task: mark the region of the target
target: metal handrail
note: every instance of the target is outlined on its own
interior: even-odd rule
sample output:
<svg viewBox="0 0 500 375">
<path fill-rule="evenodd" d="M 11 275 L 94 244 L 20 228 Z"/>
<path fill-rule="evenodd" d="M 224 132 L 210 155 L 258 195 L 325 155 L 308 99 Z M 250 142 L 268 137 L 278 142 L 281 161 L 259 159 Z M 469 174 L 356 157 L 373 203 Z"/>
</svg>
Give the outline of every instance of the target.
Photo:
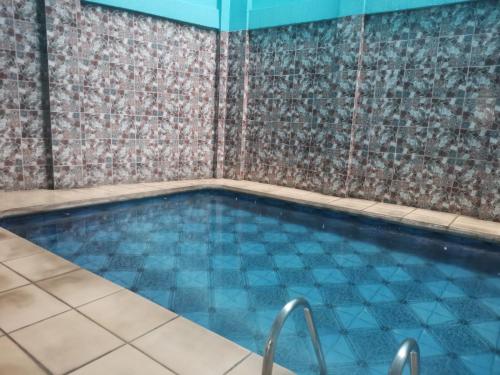
<svg viewBox="0 0 500 375">
<path fill-rule="evenodd" d="M 410 375 L 418 375 L 420 368 L 420 350 L 418 345 L 416 341 L 411 338 L 406 338 L 402 343 L 395 357 L 389 370 L 389 375 L 401 375 L 406 364 L 410 357 Z"/>
<path fill-rule="evenodd" d="M 284 324 L 289 315 L 298 307 L 303 307 L 305 317 L 315 352 L 320 368 L 320 375 L 326 375 L 327 373 L 326 365 L 318 334 L 313 319 L 311 305 L 303 298 L 297 298 L 287 303 L 278 314 L 274 321 L 264 349 L 264 354 L 262 370 L 262 375 L 271 375 L 272 373 L 276 348 L 279 335 Z"/>
</svg>

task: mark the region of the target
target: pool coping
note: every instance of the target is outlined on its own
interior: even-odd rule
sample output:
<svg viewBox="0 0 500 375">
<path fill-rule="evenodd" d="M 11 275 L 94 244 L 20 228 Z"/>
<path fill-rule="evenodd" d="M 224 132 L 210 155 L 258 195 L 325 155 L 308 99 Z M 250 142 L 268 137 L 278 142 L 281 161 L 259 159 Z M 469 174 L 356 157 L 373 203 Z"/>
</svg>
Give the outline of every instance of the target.
<svg viewBox="0 0 500 375">
<path fill-rule="evenodd" d="M 259 372 L 262 360 L 260 356 L 140 296 L 70 262 L 0 227 L 0 280 L 7 280 L 7 285 L 0 283 L 0 346 L 5 354 L 0 353 L 0 369 L 15 360 L 18 367 L 32 373 L 73 373 L 77 374 L 96 373 L 118 373 L 131 360 L 162 374 L 199 374 L 201 365 L 205 374 L 251 375 Z M 221 189 L 277 199 L 441 231 L 461 234 L 500 242 L 500 224 L 458 215 L 352 198 L 335 197 L 296 189 L 240 180 L 209 179 L 108 186 L 58 191 L 42 190 L 0 193 L 0 217 L 40 212 L 149 197 L 202 189 Z M 84 348 L 78 348 L 78 356 L 64 345 L 69 340 L 79 341 Z M 50 346 L 36 339 L 38 335 L 56 336 Z M 58 349 L 65 357 L 58 363 L 47 354 Z M 292 373 L 278 365 L 273 373 L 284 375 Z M 102 337 L 97 344 L 85 350 L 85 343 Z M 72 329 L 61 332 L 56 328 L 69 322 Z M 25 306 L 17 308 L 11 299 L 26 301 Z M 73 330 L 73 325 L 84 327 L 79 330 Z"/>
<path fill-rule="evenodd" d="M 424 228 L 442 232 L 448 232 L 491 241 L 500 242 L 500 222 L 489 221 L 463 215 L 354 198 L 339 197 L 281 186 L 242 180 L 216 179 L 201 179 L 199 180 L 188 180 L 103 186 L 65 190 L 43 190 L 4 192 L 0 192 L 0 218 L 25 214 L 135 199 L 158 196 L 187 191 L 206 189 L 220 189 L 251 194 L 258 196 L 271 198 L 347 213 L 375 218 L 420 228 Z M 23 202 L 24 197 L 27 201 Z"/>
</svg>

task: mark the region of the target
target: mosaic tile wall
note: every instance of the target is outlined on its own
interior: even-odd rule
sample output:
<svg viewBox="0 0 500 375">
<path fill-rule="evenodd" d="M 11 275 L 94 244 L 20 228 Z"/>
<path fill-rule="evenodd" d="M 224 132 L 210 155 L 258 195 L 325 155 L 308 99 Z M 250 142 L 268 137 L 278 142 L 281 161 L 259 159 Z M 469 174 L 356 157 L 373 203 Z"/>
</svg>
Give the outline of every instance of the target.
<svg viewBox="0 0 500 375">
<path fill-rule="evenodd" d="M 500 122 L 500 1 L 485 0 L 466 4 L 360 17 L 350 17 L 331 21 L 252 31 L 246 46 L 248 66 L 239 65 L 239 70 L 228 77 L 248 76 L 246 118 L 235 118 L 238 124 L 248 123 L 244 140 L 233 121 L 228 120 L 225 136 L 226 155 L 223 175 L 229 178 L 244 178 L 344 196 L 358 197 L 454 212 L 500 221 L 500 148 L 498 143 Z M 227 113 L 241 114 L 239 102 L 228 102 Z M 237 155 L 234 146 L 245 144 L 243 152 Z M 243 173 L 235 173 L 235 166 L 243 166 Z M 242 56 L 230 55 L 230 59 L 242 60 Z"/>
<path fill-rule="evenodd" d="M 358 38 L 362 17 L 348 17 L 339 20 L 262 30 L 250 32 L 247 75 L 248 79 L 247 128 L 244 142 L 246 146 L 240 164 L 244 164 L 244 178 L 337 194 L 345 191 L 345 183 L 357 73 Z M 227 169 L 226 177 L 235 177 L 232 168 Z M 229 103 L 228 114 L 233 109 Z M 226 145 L 231 142 L 226 137 Z M 235 113 L 240 113 L 237 107 Z"/>
<path fill-rule="evenodd" d="M 479 1 L 467 4 L 367 17 L 364 34 L 361 75 L 361 99 L 355 123 L 357 137 L 355 147 L 359 168 L 354 169 L 349 182 L 349 195 L 386 201 L 500 220 L 500 148 L 499 144 L 500 116 L 500 1 Z"/>
<path fill-rule="evenodd" d="M 71 187 L 115 183 L 211 177 L 213 172 L 216 32 L 123 11 L 94 6 L 80 6 L 79 0 L 47 0 L 46 4 L 52 127 L 55 187 Z"/>
<path fill-rule="evenodd" d="M 358 197 L 435 209 L 500 220 L 500 154 L 498 142 L 500 115 L 500 5 L 498 0 L 482 0 L 465 4 L 380 15 L 348 17 L 329 21 L 244 32 L 220 33 L 118 10 L 80 4 L 80 0 L 48 0 L 37 11 L 37 0 L 2 0 L 0 7 L 0 187 L 10 189 L 49 187 L 61 188 L 125 182 L 211 177 L 243 178 L 344 196 Z M 42 74 L 45 61 L 47 75 Z"/>
<path fill-rule="evenodd" d="M 1 0 L 0 5 L 0 188 L 21 189 L 44 188 L 50 186 L 50 139 L 47 118 L 47 107 L 42 99 L 42 52 L 40 36 L 41 23 L 40 14 L 36 0 Z"/>
</svg>

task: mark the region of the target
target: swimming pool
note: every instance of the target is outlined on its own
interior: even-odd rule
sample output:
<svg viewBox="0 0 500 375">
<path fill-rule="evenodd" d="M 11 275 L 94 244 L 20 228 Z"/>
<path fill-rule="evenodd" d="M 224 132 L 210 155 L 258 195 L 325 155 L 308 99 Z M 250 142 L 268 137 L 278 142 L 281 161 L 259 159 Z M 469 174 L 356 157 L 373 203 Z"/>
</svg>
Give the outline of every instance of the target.
<svg viewBox="0 0 500 375">
<path fill-rule="evenodd" d="M 312 305 L 330 373 L 385 374 L 400 342 L 406 337 L 414 337 L 421 347 L 423 374 L 498 374 L 500 346 L 500 256 L 498 244 L 416 229 L 375 220 L 241 194 L 216 190 L 206 190 L 154 198 L 65 210 L 0 220 L 0 225 L 86 268 L 120 284 L 256 352 L 261 352 L 272 322 L 277 312 L 291 298 L 304 296 Z M 314 373 L 316 364 L 302 316 L 298 313 L 287 322 L 280 339 L 276 361 L 302 374 Z"/>
</svg>

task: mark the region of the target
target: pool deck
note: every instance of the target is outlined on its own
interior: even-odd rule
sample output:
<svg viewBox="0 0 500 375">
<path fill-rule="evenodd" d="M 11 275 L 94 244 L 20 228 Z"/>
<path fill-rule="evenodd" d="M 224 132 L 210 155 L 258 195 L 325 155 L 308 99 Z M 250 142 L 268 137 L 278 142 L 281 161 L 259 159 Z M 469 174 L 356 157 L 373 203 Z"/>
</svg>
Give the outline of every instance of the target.
<svg viewBox="0 0 500 375">
<path fill-rule="evenodd" d="M 241 180 L 215 179 L 202 179 L 200 180 L 190 180 L 103 186 L 65 190 L 37 190 L 0 192 L 0 217 L 74 207 L 132 199 L 207 188 L 218 188 L 268 197 L 361 215 L 379 218 L 390 221 L 403 223 L 409 225 L 462 234 L 478 238 L 500 241 L 500 222 L 488 221 L 466 216 L 455 214 L 354 198 L 343 198 L 291 188 Z"/>
<path fill-rule="evenodd" d="M 261 357 L 214 333 L 134 293 L 77 266 L 0 227 L 0 373 L 17 374 L 158 374 L 251 375 L 260 373 Z M 173 193 L 206 188 L 220 188 L 290 201 L 422 227 L 500 241 L 500 223 L 453 214 L 358 199 L 335 197 L 289 188 L 253 182 L 217 179 L 106 186 L 57 191 L 43 190 L 0 192 L 0 217 Z M 282 367 L 275 367 L 275 374 L 283 375 L 292 373 Z"/>
</svg>

